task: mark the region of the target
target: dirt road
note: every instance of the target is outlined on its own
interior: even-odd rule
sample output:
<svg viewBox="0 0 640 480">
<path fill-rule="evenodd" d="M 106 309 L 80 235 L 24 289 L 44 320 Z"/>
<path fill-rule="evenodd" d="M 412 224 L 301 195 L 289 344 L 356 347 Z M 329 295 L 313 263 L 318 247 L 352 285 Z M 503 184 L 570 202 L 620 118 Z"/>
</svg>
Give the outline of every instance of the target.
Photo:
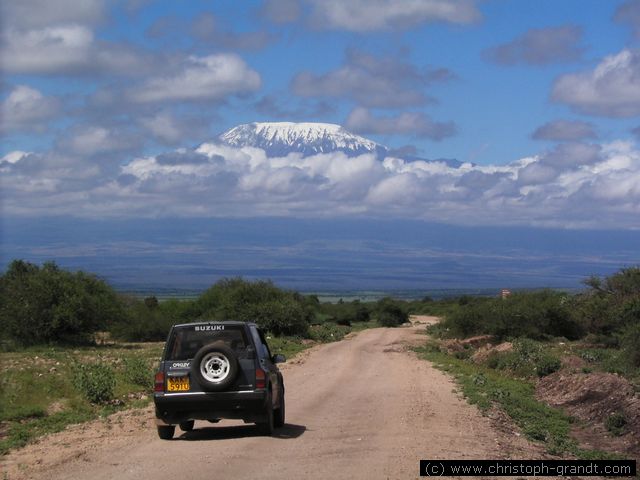
<svg viewBox="0 0 640 480">
<path fill-rule="evenodd" d="M 25 478 L 117 480 L 136 479 L 302 479 L 401 479 L 418 478 L 419 459 L 518 458 L 539 458 L 537 450 L 508 428 L 497 428 L 494 420 L 482 416 L 455 393 L 453 381 L 425 361 L 418 360 L 406 345 L 424 342 L 423 324 L 408 328 L 367 330 L 341 342 L 317 346 L 303 356 L 303 361 L 286 365 L 283 370 L 287 392 L 287 425 L 271 438 L 258 436 L 253 426 L 230 421 L 212 425 L 206 422 L 196 422 L 196 432 L 182 433 L 178 428 L 174 441 L 161 441 L 157 437 L 148 408 L 141 417 L 130 414 L 63 432 L 8 456 L 3 463 L 9 479 Z"/>
</svg>

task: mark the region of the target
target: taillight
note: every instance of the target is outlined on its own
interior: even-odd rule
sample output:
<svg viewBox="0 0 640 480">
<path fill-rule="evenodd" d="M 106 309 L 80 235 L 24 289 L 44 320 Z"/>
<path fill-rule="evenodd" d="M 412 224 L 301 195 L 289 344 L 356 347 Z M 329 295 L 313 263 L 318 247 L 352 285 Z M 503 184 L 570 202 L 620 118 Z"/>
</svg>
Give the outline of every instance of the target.
<svg viewBox="0 0 640 480">
<path fill-rule="evenodd" d="M 257 368 L 256 371 L 256 382 L 255 387 L 258 388 L 266 388 L 266 374 L 263 369 Z"/>
<path fill-rule="evenodd" d="M 164 392 L 164 373 L 160 371 L 155 374 L 154 388 L 154 392 Z"/>
</svg>

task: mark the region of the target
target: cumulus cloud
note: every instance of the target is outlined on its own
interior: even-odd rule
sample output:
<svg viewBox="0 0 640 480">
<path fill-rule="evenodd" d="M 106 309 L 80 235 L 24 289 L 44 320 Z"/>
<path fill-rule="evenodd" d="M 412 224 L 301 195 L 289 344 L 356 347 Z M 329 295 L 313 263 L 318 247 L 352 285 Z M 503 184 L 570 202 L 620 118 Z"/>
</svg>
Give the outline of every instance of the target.
<svg viewBox="0 0 640 480">
<path fill-rule="evenodd" d="M 626 49 L 616 54 L 605 57 L 592 71 L 582 72 L 562 75 L 555 81 L 552 92 L 552 97 L 555 101 L 565 103 L 577 111 L 583 113 L 611 117 L 628 117 L 640 115 L 640 51 Z"/>
<path fill-rule="evenodd" d="M 533 139 L 538 140 L 565 141 L 574 141 L 597 138 L 597 135 L 592 124 L 583 121 L 557 120 L 545 124 L 537 128 L 531 135 Z"/>
<path fill-rule="evenodd" d="M 22 85 L 17 85 L 4 100 L 0 108 L 2 121 L 0 127 L 4 132 L 23 130 L 40 130 L 44 128 L 45 123 L 59 113 L 61 106 L 59 100 L 51 97 L 46 97 L 39 91 L 28 86 Z"/>
<path fill-rule="evenodd" d="M 525 158 L 506 165 L 462 165 L 454 168 L 443 162 L 408 161 L 390 156 L 382 160 L 371 154 L 349 157 L 343 153 L 320 154 L 306 157 L 296 154 L 269 158 L 261 148 L 236 148 L 218 144 L 204 144 L 196 149 L 181 149 L 154 156 L 138 157 L 107 170 L 72 157 L 14 152 L 0 160 L 0 176 L 7 187 L 4 209 L 9 214 L 65 213 L 83 216 L 101 215 L 124 216 L 181 216 L 241 217 L 273 215 L 318 217 L 335 216 L 355 216 L 407 218 L 472 225 L 476 224 L 633 228 L 640 213 L 640 152 L 633 143 L 616 142 L 604 145 L 565 143 L 539 156 Z"/>
<path fill-rule="evenodd" d="M 0 47 L 2 51 L 0 62 L 2 69 L 10 73 L 41 74 L 90 74 L 111 73 L 129 75 L 138 75 L 147 73 L 161 64 L 157 56 L 140 50 L 130 45 L 98 41 L 89 27 L 77 24 L 47 26 L 39 29 L 22 30 L 11 27 L 4 29 L 0 37 Z"/>
<path fill-rule="evenodd" d="M 275 23 L 290 23 L 298 20 L 302 13 L 302 9 L 299 0 L 265 0 L 260 11 L 262 16 Z"/>
<path fill-rule="evenodd" d="M 167 111 L 162 111 L 151 115 L 142 117 L 138 120 L 139 124 L 151 134 L 158 141 L 166 145 L 176 145 L 182 143 L 186 140 L 191 139 L 203 138 L 207 135 L 209 120 L 186 114 L 182 114 L 179 118 Z"/>
<path fill-rule="evenodd" d="M 46 27 L 42 29 L 22 31 L 10 28 L 3 33 L 2 57 L 0 61 L 2 66 L 5 71 L 17 73 L 48 73 L 80 69 L 89 62 L 90 58 L 91 47 L 94 40 L 92 31 L 86 27 L 78 25 Z"/>
<path fill-rule="evenodd" d="M 614 20 L 619 23 L 628 24 L 632 29 L 636 37 L 640 37 L 640 0 L 628 0 L 621 4 L 617 9 L 614 16 Z"/>
<path fill-rule="evenodd" d="M 261 79 L 258 73 L 250 68 L 239 56 L 232 54 L 216 54 L 203 57 L 191 56 L 186 60 L 184 65 L 174 73 L 149 79 L 141 85 L 130 90 L 128 96 L 133 102 L 144 103 L 170 101 L 188 101 L 219 100 L 229 95 L 240 95 L 252 92 L 260 88 L 261 84 Z"/>
<path fill-rule="evenodd" d="M 396 116 L 375 117 L 369 110 L 361 107 L 356 107 L 349 115 L 346 122 L 346 127 L 356 133 L 369 134 L 404 134 L 439 141 L 447 137 L 453 136 L 456 132 L 456 125 L 452 122 L 435 122 L 428 116 L 421 112 L 404 112 Z"/>
<path fill-rule="evenodd" d="M 240 32 L 234 32 L 223 27 L 213 14 L 206 12 L 199 15 L 192 25 L 191 29 L 194 36 L 202 42 L 229 49 L 256 50 L 264 48 L 273 42 L 275 36 L 266 31 Z"/>
<path fill-rule="evenodd" d="M 6 25 L 21 28 L 39 28 L 49 26 L 53 24 L 92 24 L 103 20 L 105 16 L 105 0 L 84 0 L 80 2 L 76 0 L 57 0 L 53 2 L 49 0 L 27 0 L 13 1 L 9 0 L 0 2 L 0 13 Z"/>
<path fill-rule="evenodd" d="M 579 44 L 582 38 L 582 28 L 575 26 L 561 26 L 536 29 L 531 29 L 512 41 L 492 48 L 484 52 L 485 57 L 491 61 L 499 64 L 510 65 L 521 63 L 533 65 L 540 65 L 577 60 L 581 57 L 584 49 Z"/>
<path fill-rule="evenodd" d="M 366 107 L 377 108 L 396 108 L 422 105 L 432 100 L 422 92 L 424 87 L 435 81 L 445 81 L 452 78 L 452 73 L 447 70 L 448 74 L 443 76 L 441 70 L 435 77 L 432 71 L 421 71 L 413 65 L 395 57 L 376 57 L 357 50 L 349 50 L 344 65 L 338 69 L 319 75 L 309 72 L 301 72 L 293 78 L 291 86 L 295 94 L 304 97 L 335 97 L 349 98 Z"/>
<path fill-rule="evenodd" d="M 116 127 L 92 126 L 79 126 L 72 129 L 63 139 L 58 142 L 59 151 L 85 157 L 107 154 L 107 153 L 131 151 L 136 150 L 141 144 L 139 136 L 126 129 Z"/>
<path fill-rule="evenodd" d="M 403 30 L 412 28 L 422 24 L 434 22 L 442 22 L 458 24 L 469 24 L 479 21 L 482 17 L 473 0 L 352 0 L 347 2 L 340 0 L 306 0 L 311 10 L 309 22 L 317 28 L 330 29 L 336 29 L 360 32 L 366 32 L 384 30 Z"/>
<path fill-rule="evenodd" d="M 321 118 L 336 112 L 335 108 L 326 101 L 320 101 L 309 103 L 290 105 L 292 102 L 288 101 L 285 95 L 269 95 L 262 96 L 254 105 L 255 110 L 270 119 L 278 118 L 290 120 L 298 119 L 304 121 L 310 118 Z"/>
</svg>

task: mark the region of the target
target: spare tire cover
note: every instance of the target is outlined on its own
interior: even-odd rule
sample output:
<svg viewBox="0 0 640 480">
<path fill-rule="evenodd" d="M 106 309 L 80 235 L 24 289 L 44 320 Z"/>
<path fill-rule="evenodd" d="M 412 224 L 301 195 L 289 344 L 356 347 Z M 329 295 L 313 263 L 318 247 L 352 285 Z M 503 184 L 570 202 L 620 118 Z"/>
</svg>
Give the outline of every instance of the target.
<svg viewBox="0 0 640 480">
<path fill-rule="evenodd" d="M 238 370 L 238 363 L 236 355 L 231 348 L 222 342 L 215 342 L 204 346 L 196 353 L 192 365 L 192 373 L 196 380 L 205 391 L 220 391 L 229 387 L 237 376 Z"/>
</svg>

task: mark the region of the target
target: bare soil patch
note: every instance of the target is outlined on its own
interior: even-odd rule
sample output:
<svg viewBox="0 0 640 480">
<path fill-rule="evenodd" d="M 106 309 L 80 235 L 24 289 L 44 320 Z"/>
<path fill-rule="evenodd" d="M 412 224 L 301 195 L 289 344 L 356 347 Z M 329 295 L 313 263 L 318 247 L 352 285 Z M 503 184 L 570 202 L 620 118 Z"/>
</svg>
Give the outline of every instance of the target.
<svg viewBox="0 0 640 480">
<path fill-rule="evenodd" d="M 629 381 L 616 374 L 599 372 L 589 373 L 570 373 L 559 371 L 542 379 L 537 383 L 536 396 L 550 405 L 564 409 L 567 413 L 579 420 L 573 433 L 580 442 L 589 448 L 607 451 L 616 451 L 628 455 L 632 458 L 640 458 L 640 398 Z M 614 436 L 607 428 L 607 419 L 612 415 L 621 415 L 626 421 L 623 435 Z"/>
</svg>

